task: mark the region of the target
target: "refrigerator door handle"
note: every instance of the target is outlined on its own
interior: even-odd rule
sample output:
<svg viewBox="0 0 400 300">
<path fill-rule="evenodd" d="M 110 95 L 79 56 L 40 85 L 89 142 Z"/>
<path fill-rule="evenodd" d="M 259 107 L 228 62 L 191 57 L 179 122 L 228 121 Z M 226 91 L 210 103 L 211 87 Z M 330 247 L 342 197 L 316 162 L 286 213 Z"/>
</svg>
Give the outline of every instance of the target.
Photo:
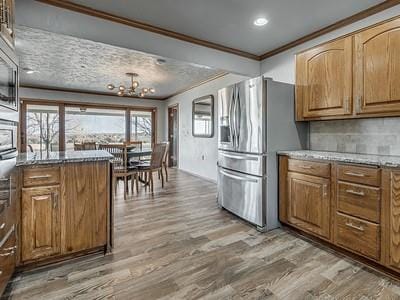
<svg viewBox="0 0 400 300">
<path fill-rule="evenodd" d="M 228 154 L 224 153 L 219 153 L 223 156 L 229 158 L 240 160 L 247 160 L 258 161 L 258 158 L 257 157 L 245 156 L 241 156 Z"/>
<path fill-rule="evenodd" d="M 241 116 L 240 96 L 239 93 L 241 88 L 237 87 L 236 94 L 235 107 L 236 105 L 236 111 L 235 115 L 237 116 L 236 127 L 237 125 L 236 132 L 236 145 L 239 145 L 240 135 Z M 235 118 L 236 120 L 236 117 Z"/>
<path fill-rule="evenodd" d="M 234 86 L 233 89 L 232 95 L 229 107 L 229 124 L 231 136 L 232 143 L 234 148 L 236 147 L 235 142 L 236 137 L 235 130 L 235 121 L 234 117 L 235 105 L 235 100 L 236 86 Z"/>
<path fill-rule="evenodd" d="M 224 170 L 220 170 L 221 171 L 219 172 L 225 176 L 230 177 L 230 178 L 242 181 L 257 183 L 258 181 L 254 179 L 250 179 L 246 177 L 238 175 L 234 175 L 226 172 Z"/>
</svg>

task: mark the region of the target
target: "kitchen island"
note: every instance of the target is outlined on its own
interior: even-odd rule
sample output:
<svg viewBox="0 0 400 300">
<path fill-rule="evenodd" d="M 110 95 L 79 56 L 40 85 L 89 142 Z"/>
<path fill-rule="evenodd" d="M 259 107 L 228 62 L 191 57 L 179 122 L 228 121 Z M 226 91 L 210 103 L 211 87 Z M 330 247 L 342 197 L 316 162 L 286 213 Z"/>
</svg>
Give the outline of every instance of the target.
<svg viewBox="0 0 400 300">
<path fill-rule="evenodd" d="M 19 169 L 19 179 L 21 190 L 18 213 L 19 250 L 17 254 L 17 266 L 32 266 L 41 265 L 82 255 L 97 252 L 105 253 L 111 250 L 112 222 L 112 204 L 110 172 L 112 155 L 105 151 L 74 151 L 39 153 L 21 153 L 17 158 L 16 164 Z"/>
</svg>

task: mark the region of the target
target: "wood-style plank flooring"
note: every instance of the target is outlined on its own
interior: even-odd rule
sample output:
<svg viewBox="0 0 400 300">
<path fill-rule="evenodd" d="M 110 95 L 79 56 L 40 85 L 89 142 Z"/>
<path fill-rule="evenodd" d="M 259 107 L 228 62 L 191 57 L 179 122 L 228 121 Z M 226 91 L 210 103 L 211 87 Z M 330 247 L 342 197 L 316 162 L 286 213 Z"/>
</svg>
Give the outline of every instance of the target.
<svg viewBox="0 0 400 300">
<path fill-rule="evenodd" d="M 340 256 L 320 248 L 281 229 L 263 234 L 225 211 L 218 209 L 215 198 L 217 188 L 214 184 L 173 169 L 165 189 L 161 189 L 157 181 L 154 198 L 142 189 L 139 196 L 131 196 L 125 201 L 122 196 L 116 199 L 115 227 L 116 245 L 112 255 L 106 256 L 99 255 L 83 258 L 57 266 L 48 267 L 15 275 L 4 296 L 14 299 L 219 299 L 400 299 L 400 285 L 388 278 Z"/>
</svg>

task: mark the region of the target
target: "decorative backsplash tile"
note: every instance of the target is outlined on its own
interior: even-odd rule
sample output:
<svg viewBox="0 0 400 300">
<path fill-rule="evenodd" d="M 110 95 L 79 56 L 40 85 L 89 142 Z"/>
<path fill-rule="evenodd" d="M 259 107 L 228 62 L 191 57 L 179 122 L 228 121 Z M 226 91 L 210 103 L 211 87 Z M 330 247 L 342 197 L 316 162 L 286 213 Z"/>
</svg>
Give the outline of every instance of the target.
<svg viewBox="0 0 400 300">
<path fill-rule="evenodd" d="M 340 120 L 310 122 L 310 150 L 349 152 L 351 153 L 374 154 L 400 155 L 400 118 L 374 118 L 370 119 Z"/>
</svg>

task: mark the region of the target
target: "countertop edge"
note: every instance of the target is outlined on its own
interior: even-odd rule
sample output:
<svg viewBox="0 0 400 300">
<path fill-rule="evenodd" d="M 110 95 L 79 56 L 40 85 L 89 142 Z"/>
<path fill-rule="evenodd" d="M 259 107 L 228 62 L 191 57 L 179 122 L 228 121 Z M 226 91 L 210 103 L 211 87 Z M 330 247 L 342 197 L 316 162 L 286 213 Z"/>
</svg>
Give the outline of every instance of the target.
<svg viewBox="0 0 400 300">
<path fill-rule="evenodd" d="M 306 150 L 283 150 L 281 151 L 277 151 L 277 155 L 287 156 L 293 158 L 309 160 L 316 160 L 349 163 L 392 168 L 400 168 L 400 156 L 392 156 L 360 154 L 348 153 L 330 152 Z"/>
</svg>

